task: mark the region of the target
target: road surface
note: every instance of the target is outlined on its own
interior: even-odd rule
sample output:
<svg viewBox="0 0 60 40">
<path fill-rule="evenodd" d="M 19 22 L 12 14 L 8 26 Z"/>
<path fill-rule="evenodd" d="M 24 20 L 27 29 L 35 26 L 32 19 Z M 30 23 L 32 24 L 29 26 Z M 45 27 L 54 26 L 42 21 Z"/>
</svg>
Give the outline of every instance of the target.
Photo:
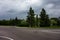
<svg viewBox="0 0 60 40">
<path fill-rule="evenodd" d="M 42 28 L 38 29 L 40 28 L 33 29 L 35 28 L 21 28 L 23 27 L 18 28 L 11 26 L 6 26 L 8 27 L 4 26 L 0 26 L 0 40 L 4 40 L 3 38 L 5 37 L 6 39 L 17 40 L 60 40 L 60 29 L 40 29 Z M 1 38 L 2 36 L 2 39 Z"/>
</svg>

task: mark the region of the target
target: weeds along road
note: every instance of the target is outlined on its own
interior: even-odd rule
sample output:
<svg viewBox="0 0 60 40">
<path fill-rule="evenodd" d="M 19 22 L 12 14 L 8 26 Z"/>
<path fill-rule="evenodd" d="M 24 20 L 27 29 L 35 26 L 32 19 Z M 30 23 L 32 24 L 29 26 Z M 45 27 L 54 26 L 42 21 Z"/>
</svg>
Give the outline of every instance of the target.
<svg viewBox="0 0 60 40">
<path fill-rule="evenodd" d="M 43 29 L 39 28 L 41 29 L 37 28 L 38 29 L 30 28 L 21 28 L 23 27 L 18 28 L 11 26 L 6 26 L 8 27 L 4 26 L 0 26 L 0 36 L 2 36 L 10 38 L 14 40 L 60 40 L 60 29 Z"/>
</svg>

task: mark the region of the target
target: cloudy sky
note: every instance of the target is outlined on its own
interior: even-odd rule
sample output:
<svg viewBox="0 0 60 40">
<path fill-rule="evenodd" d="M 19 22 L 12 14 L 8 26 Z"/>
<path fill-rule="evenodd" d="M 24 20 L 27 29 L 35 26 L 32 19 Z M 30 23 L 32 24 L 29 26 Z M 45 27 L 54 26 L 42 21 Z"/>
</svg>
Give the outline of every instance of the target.
<svg viewBox="0 0 60 40">
<path fill-rule="evenodd" d="M 30 6 L 33 8 L 36 14 L 39 14 L 42 8 L 45 8 L 46 12 L 47 10 L 47 15 L 48 13 L 50 17 L 59 17 L 60 15 L 60 0 L 0 0 L 0 19 L 8 19 L 17 17 L 20 18 L 26 18 L 27 14 L 28 11 Z"/>
</svg>

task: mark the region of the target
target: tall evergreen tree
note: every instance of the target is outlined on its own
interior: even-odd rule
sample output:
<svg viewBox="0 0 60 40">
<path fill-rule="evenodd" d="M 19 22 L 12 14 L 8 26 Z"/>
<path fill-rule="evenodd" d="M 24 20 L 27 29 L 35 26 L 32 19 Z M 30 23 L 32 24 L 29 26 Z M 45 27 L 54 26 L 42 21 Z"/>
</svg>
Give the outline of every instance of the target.
<svg viewBox="0 0 60 40">
<path fill-rule="evenodd" d="M 50 21 L 48 15 L 46 15 L 45 25 L 48 26 L 50 26 Z"/>
<path fill-rule="evenodd" d="M 60 26 L 60 16 L 57 21 L 57 26 Z"/>
<path fill-rule="evenodd" d="M 30 7 L 27 18 L 27 21 L 28 25 L 32 27 L 33 26 L 35 26 L 35 20 L 34 15 L 35 17 L 34 10 L 31 8 L 33 7 Z"/>
<path fill-rule="evenodd" d="M 38 15 L 36 15 L 36 26 L 38 27 L 39 26 L 38 19 Z"/>
<path fill-rule="evenodd" d="M 48 15 L 46 13 L 45 9 L 43 8 L 40 15 L 40 25 L 41 27 L 50 26 L 50 23 Z"/>
<path fill-rule="evenodd" d="M 18 20 L 17 16 L 14 20 L 14 25 L 17 25 L 18 24 Z"/>
</svg>

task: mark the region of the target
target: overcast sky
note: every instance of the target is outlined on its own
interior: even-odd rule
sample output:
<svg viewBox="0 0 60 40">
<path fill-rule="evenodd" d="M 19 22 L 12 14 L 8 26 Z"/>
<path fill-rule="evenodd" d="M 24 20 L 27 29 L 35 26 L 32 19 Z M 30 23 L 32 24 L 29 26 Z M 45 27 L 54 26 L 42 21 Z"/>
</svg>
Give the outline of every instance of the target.
<svg viewBox="0 0 60 40">
<path fill-rule="evenodd" d="M 50 17 L 59 17 L 60 15 L 60 0 L 0 0 L 0 19 L 8 19 L 17 17 L 20 18 L 26 18 L 27 14 L 28 11 L 30 6 L 33 8 L 36 14 L 39 14 L 42 8 L 45 8 L 46 12 L 47 10 L 47 15 L 48 13 Z"/>
</svg>

